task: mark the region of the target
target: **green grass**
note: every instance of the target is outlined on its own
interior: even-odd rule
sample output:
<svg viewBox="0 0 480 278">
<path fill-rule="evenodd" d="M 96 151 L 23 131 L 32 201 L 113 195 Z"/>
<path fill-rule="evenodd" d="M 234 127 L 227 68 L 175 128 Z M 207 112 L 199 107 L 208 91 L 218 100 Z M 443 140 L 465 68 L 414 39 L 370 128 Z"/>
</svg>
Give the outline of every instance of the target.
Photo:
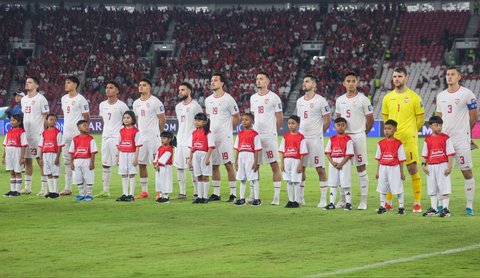
<svg viewBox="0 0 480 278">
<path fill-rule="evenodd" d="M 450 249 L 479 244 L 480 216 L 466 217 L 464 210 L 465 202 L 462 177 L 456 168 L 453 175 L 452 218 L 425 218 L 418 214 L 409 213 L 403 217 L 395 214 L 376 215 L 373 210 L 378 207 L 373 156 L 378 139 L 368 138 L 370 164 L 368 171 L 371 180 L 368 211 L 324 211 L 316 208 L 319 196 L 319 188 L 315 171 L 307 169 L 306 206 L 295 210 L 269 206 L 272 196 L 271 173 L 268 166 L 262 166 L 261 196 L 264 204 L 260 207 L 236 207 L 223 201 L 205 205 L 192 205 L 190 200 L 173 201 L 168 205 L 156 205 L 152 199 L 120 204 L 114 201 L 120 194 L 120 181 L 115 168 L 111 183 L 112 198 L 103 200 L 97 199 L 92 202 L 75 202 L 72 197 L 48 200 L 32 195 L 19 198 L 0 198 L 0 277 L 93 277 L 150 277 L 154 276 L 177 277 L 300 277 Z M 342 275 L 355 277 L 436 276 L 451 276 L 455 277 L 478 276 L 480 272 L 478 261 L 480 249 L 365 270 Z M 97 157 L 95 193 L 101 191 L 101 164 Z M 408 177 L 405 186 L 407 208 L 411 209 L 412 197 L 411 183 Z M 8 173 L 1 171 L 0 176 L 2 193 L 9 190 Z M 359 194 L 357 178 L 354 172 L 353 200 L 355 209 L 358 204 Z M 425 209 L 430 202 L 426 193 L 426 181 L 423 174 L 422 202 Z M 34 174 L 34 192 L 39 191 L 38 174 Z M 285 183 L 282 188 L 281 203 L 287 201 Z M 149 182 L 150 193 L 154 193 L 154 179 L 151 175 Z M 227 198 L 228 188 L 224 182 L 222 187 L 223 199 Z M 479 161 L 480 151 L 474 151 L 474 162 Z M 174 183 L 174 195 L 178 194 L 178 184 Z M 187 192 L 191 196 L 191 185 L 187 183 Z M 95 136 L 99 144 L 101 137 Z"/>
</svg>

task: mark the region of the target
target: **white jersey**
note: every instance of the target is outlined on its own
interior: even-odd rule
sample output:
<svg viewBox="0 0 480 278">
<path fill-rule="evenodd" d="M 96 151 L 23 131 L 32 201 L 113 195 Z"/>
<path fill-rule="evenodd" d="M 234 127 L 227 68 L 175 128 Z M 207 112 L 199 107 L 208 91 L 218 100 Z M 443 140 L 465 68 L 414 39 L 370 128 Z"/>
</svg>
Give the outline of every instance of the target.
<svg viewBox="0 0 480 278">
<path fill-rule="evenodd" d="M 460 87 L 455 93 L 450 93 L 446 90 L 439 93 L 436 101 L 437 107 L 436 111 L 442 113 L 442 118 L 444 122 L 442 131 L 449 136 L 454 145 L 462 143 L 469 143 L 471 138 L 470 125 L 469 111 L 477 108 L 477 101 L 475 96 L 472 91 L 464 87 Z"/>
<path fill-rule="evenodd" d="M 280 97 L 276 94 L 270 91 L 264 95 L 257 93 L 251 96 L 250 101 L 250 111 L 254 114 L 255 118 L 253 129 L 257 131 L 261 136 L 268 136 L 277 137 L 277 123 L 276 112 L 282 112 L 282 105 Z"/>
<path fill-rule="evenodd" d="M 323 138 L 323 116 L 329 114 L 330 114 L 330 108 L 325 98 L 317 94 L 315 94 L 313 98 L 307 101 L 304 96 L 298 99 L 296 104 L 297 114 L 301 118 L 299 132 L 303 134 L 306 139 Z"/>
<path fill-rule="evenodd" d="M 140 133 L 143 138 L 160 137 L 160 132 L 158 115 L 165 113 L 165 109 L 163 103 L 155 96 L 152 95 L 146 100 L 137 99 L 133 104 L 133 110 L 138 119 L 137 124 Z"/>
<path fill-rule="evenodd" d="M 64 115 L 64 130 L 63 128 L 64 139 L 72 138 L 80 133 L 77 127 L 77 122 L 84 119 L 82 113 L 89 113 L 89 104 L 83 95 L 79 94 L 75 97 L 71 97 L 67 94 L 61 98 L 61 102 L 62 108 Z"/>
<path fill-rule="evenodd" d="M 373 114 L 373 108 L 369 99 L 365 95 L 361 93 L 357 93 L 354 97 L 349 97 L 345 94 L 336 99 L 335 112 L 347 120 L 347 124 L 346 133 L 351 134 L 360 133 L 365 132 L 366 128 L 366 116 L 372 114 Z"/>
<path fill-rule="evenodd" d="M 115 138 L 119 137 L 119 133 L 123 126 L 123 114 L 130 109 L 128 107 L 122 100 L 117 99 L 117 101 L 113 104 L 109 104 L 107 99 L 99 104 L 99 114 L 103 119 L 103 127 L 102 138 Z"/>
<path fill-rule="evenodd" d="M 32 97 L 26 96 L 21 99 L 21 105 L 23 114 L 23 122 L 25 131 L 28 137 L 40 137 L 44 129 L 45 115 L 49 113 L 49 107 L 48 102 L 44 96 L 38 93 Z"/>
<path fill-rule="evenodd" d="M 205 103 L 205 108 L 206 112 L 210 119 L 210 129 L 214 135 L 215 140 L 218 142 L 223 140 L 226 138 L 233 138 L 232 116 L 239 113 L 238 105 L 231 95 L 224 93 L 224 95 L 220 97 L 215 97 L 213 94 L 206 98 Z"/>
<path fill-rule="evenodd" d="M 196 114 L 203 112 L 201 107 L 196 100 L 192 100 L 189 104 L 185 104 L 182 102 L 178 103 L 175 108 L 175 112 L 177 117 L 178 122 L 177 139 L 177 146 L 190 146 L 192 141 L 192 132 L 196 130 L 194 118 Z"/>
</svg>

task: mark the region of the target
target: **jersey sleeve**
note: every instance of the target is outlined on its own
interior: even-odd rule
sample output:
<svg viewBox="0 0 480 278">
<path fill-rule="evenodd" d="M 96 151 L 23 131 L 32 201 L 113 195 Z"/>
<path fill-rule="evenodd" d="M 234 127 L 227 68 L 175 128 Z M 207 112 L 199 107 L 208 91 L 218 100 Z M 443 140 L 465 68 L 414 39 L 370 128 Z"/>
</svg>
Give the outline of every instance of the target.
<svg viewBox="0 0 480 278">
<path fill-rule="evenodd" d="M 346 148 L 346 156 L 350 156 L 350 157 L 354 156 L 354 152 L 353 139 L 352 141 L 351 139 L 347 141 Z"/>
<path fill-rule="evenodd" d="M 165 109 L 163 103 L 159 100 L 158 100 L 154 107 L 155 107 L 155 113 L 158 115 L 164 114 L 165 113 Z"/>
<path fill-rule="evenodd" d="M 301 155 L 305 155 L 308 154 L 308 148 L 307 150 L 306 140 L 304 139 L 302 139 L 300 143 L 300 153 Z"/>
<path fill-rule="evenodd" d="M 404 149 L 403 144 L 401 144 L 398 149 L 398 158 L 401 163 L 406 161 L 406 157 Z"/>
<path fill-rule="evenodd" d="M 143 142 L 142 137 L 141 138 L 140 132 L 137 132 L 135 135 L 135 139 L 134 137 L 136 147 L 140 147 L 143 146 Z"/>
<path fill-rule="evenodd" d="M 330 154 L 331 152 L 331 137 L 328 141 L 328 142 L 325 148 L 325 154 Z"/>
<path fill-rule="evenodd" d="M 38 146 L 36 147 L 43 148 L 43 140 L 44 142 L 43 137 L 42 135 L 39 140 Z"/>
<path fill-rule="evenodd" d="M 193 108 L 194 110 L 194 115 L 198 114 L 199 113 L 203 113 L 203 110 L 201 106 L 196 102 Z"/>
<path fill-rule="evenodd" d="M 100 103 L 99 108 L 99 116 L 103 118 L 105 118 L 105 116 L 103 112 L 104 101 L 103 103 L 102 101 L 102 103 Z"/>
<path fill-rule="evenodd" d="M 465 94 L 464 98 L 465 97 L 466 98 L 466 102 L 468 110 L 473 110 L 477 109 L 477 100 L 473 92 L 469 91 Z"/>
<path fill-rule="evenodd" d="M 377 144 L 377 147 L 375 157 L 376 160 L 380 160 L 381 158 L 382 152 L 381 154 L 381 149 L 379 144 Z"/>
<path fill-rule="evenodd" d="M 62 133 L 60 132 L 58 132 L 56 140 L 57 140 L 57 146 L 60 148 L 64 147 L 63 138 Z"/>
<path fill-rule="evenodd" d="M 163 153 L 161 157 L 157 159 L 158 166 L 159 165 L 164 166 L 168 161 L 172 155 L 173 154 L 169 151 L 167 151 Z M 158 153 L 157 154 L 158 156 Z"/>
<path fill-rule="evenodd" d="M 234 150 L 238 150 L 239 140 L 239 135 L 237 134 L 234 144 Z"/>
<path fill-rule="evenodd" d="M 208 148 L 215 149 L 214 138 L 214 136 L 212 132 L 210 132 L 207 136 L 208 144 Z"/>
<path fill-rule="evenodd" d="M 283 110 L 282 103 L 280 98 L 277 94 L 273 94 L 275 95 L 274 100 L 274 104 L 273 102 L 274 108 L 275 113 L 279 112 L 283 112 Z"/>
<path fill-rule="evenodd" d="M 261 136 L 257 135 L 254 138 L 254 149 L 255 151 L 259 151 L 263 149 L 262 148 L 260 137 Z"/>
<path fill-rule="evenodd" d="M 285 153 L 285 138 L 283 137 L 280 144 L 279 148 L 279 152 L 281 153 Z"/>
<path fill-rule="evenodd" d="M 447 156 L 451 156 L 455 155 L 456 152 L 455 151 L 452 143 L 450 138 L 449 137 L 446 141 L 446 152 Z"/>
<path fill-rule="evenodd" d="M 75 152 L 75 142 L 73 139 L 70 145 L 70 147 L 68 151 L 70 154 L 74 154 Z"/>
<path fill-rule="evenodd" d="M 27 135 L 26 137 L 26 132 L 23 132 L 20 137 L 21 146 L 24 147 L 28 146 Z"/>
<path fill-rule="evenodd" d="M 89 104 L 87 100 L 83 97 L 82 98 L 80 102 L 80 105 L 81 113 L 88 113 L 89 111 Z"/>
<path fill-rule="evenodd" d="M 441 111 L 439 103 L 440 103 L 439 100 L 439 95 L 441 94 L 437 95 L 435 99 L 436 107 L 436 113 L 442 113 L 442 111 Z"/>
<path fill-rule="evenodd" d="M 383 115 L 387 115 L 388 117 L 389 113 L 389 109 L 388 104 L 389 94 L 385 95 L 385 96 L 382 101 L 382 113 Z"/>
<path fill-rule="evenodd" d="M 92 140 L 90 140 L 90 149 L 92 154 L 94 154 L 98 152 L 96 143 L 94 139 L 92 137 Z"/>
<path fill-rule="evenodd" d="M 231 115 L 234 115 L 239 113 L 239 109 L 237 104 L 234 98 L 230 96 L 228 106 L 228 110 L 229 110 Z"/>
<path fill-rule="evenodd" d="M 122 104 L 120 108 L 122 115 L 122 120 L 123 118 L 123 114 L 130 109 L 128 107 L 123 101 Z"/>
<path fill-rule="evenodd" d="M 366 97 L 362 98 L 364 99 L 363 104 L 363 109 L 364 115 L 368 115 L 373 114 L 373 106 L 371 104 L 370 100 Z"/>
<path fill-rule="evenodd" d="M 427 141 L 425 140 L 423 145 L 422 152 L 422 157 L 424 158 L 428 158 L 428 148 Z"/>
<path fill-rule="evenodd" d="M 325 99 L 322 99 L 321 103 L 322 115 L 323 116 L 331 113 L 331 110 L 328 103 Z"/>
<path fill-rule="evenodd" d="M 415 115 L 420 115 L 425 113 L 424 108 L 422 102 L 422 100 L 420 96 L 417 96 L 416 100 L 414 106 L 415 104 L 414 109 Z"/>
<path fill-rule="evenodd" d="M 42 114 L 48 114 L 50 111 L 48 102 L 46 98 L 44 97 L 42 97 L 41 100 L 41 110 Z"/>
</svg>

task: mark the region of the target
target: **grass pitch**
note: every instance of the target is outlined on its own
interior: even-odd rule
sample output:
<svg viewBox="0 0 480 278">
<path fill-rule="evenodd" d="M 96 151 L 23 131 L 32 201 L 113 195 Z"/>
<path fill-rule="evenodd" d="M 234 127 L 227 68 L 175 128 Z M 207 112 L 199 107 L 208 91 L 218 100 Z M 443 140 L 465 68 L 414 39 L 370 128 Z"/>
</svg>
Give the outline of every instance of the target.
<svg viewBox="0 0 480 278">
<path fill-rule="evenodd" d="M 121 195 L 121 181 L 114 167 L 111 182 L 112 197 L 108 199 L 96 199 L 92 202 L 75 202 L 71 196 L 54 200 L 41 198 L 34 195 L 17 198 L 0 198 L 0 277 L 180 277 L 301 277 L 338 271 L 392 260 L 479 244 L 480 216 L 467 217 L 464 210 L 465 202 L 462 174 L 455 168 L 452 178 L 453 192 L 450 204 L 452 214 L 451 218 L 427 218 L 411 213 L 412 196 L 411 183 L 408 175 L 405 184 L 407 215 L 398 217 L 395 212 L 377 216 L 373 210 L 380 204 L 374 177 L 376 163 L 373 159 L 377 138 L 368 138 L 369 162 L 368 171 L 370 179 L 368 211 L 326 211 L 316 208 L 319 197 L 319 185 L 313 168 L 307 170 L 306 206 L 296 209 L 270 206 L 273 191 L 269 166 L 261 166 L 261 197 L 264 204 L 260 207 L 236 207 L 223 201 L 202 205 L 192 205 L 190 199 L 178 201 L 174 200 L 168 205 L 155 204 L 153 198 L 129 203 L 116 203 L 115 198 Z M 384 265 L 336 275 L 349 277 L 424 276 L 479 277 L 480 248 L 468 251 L 420 259 L 391 265 Z M 98 155 L 96 166 L 96 182 L 93 192 L 98 193 L 102 190 L 100 157 Z M 1 170 L 0 183 L 1 193 L 9 191 L 9 174 Z M 353 171 L 353 207 L 358 206 L 359 196 L 357 176 Z M 425 177 L 422 172 L 423 184 L 422 202 L 424 210 L 429 206 Z M 39 189 L 39 176 L 35 171 L 33 188 L 35 194 Z M 228 199 L 228 186 L 222 181 L 222 199 Z M 149 178 L 150 194 L 154 195 L 154 175 Z M 280 199 L 283 206 L 287 200 L 284 183 Z M 480 150 L 474 153 L 475 168 L 478 168 Z M 188 198 L 192 193 L 191 183 L 187 183 Z M 174 197 L 178 192 L 178 184 L 174 183 Z M 100 136 L 96 135 L 97 142 L 100 147 Z M 477 189 L 476 200 L 480 197 Z M 226 174 L 223 168 L 222 177 Z"/>
</svg>

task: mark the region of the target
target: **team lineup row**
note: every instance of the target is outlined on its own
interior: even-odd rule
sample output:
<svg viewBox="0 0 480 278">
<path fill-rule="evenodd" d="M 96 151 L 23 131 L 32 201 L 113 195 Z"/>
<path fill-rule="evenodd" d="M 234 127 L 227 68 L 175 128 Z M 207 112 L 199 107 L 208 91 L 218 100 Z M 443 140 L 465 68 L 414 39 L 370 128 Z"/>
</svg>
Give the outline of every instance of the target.
<svg viewBox="0 0 480 278">
<path fill-rule="evenodd" d="M 258 164 L 267 163 L 271 165 L 274 191 L 272 205 L 278 205 L 282 176 L 288 182 L 289 201 L 286 207 L 296 207 L 304 203 L 303 186 L 305 179 L 305 167 L 311 166 L 316 169 L 320 182 L 320 200 L 318 207 L 335 208 L 336 186 L 342 186 L 342 199 L 337 206 L 352 210 L 350 187 L 347 177 L 352 175 L 345 168 L 354 163 L 358 172 L 361 197 L 358 209 L 366 209 L 369 180 L 366 170 L 367 161 L 366 136 L 373 124 L 373 109 L 369 99 L 357 91 L 358 79 L 355 73 L 346 73 L 343 84 L 347 92 L 336 100 L 336 128 L 338 137 L 350 139 L 340 144 L 329 141 L 324 150 L 323 135 L 331 121 L 330 107 L 323 97 L 315 93 L 317 81 L 314 75 L 305 75 L 303 82 L 304 96 L 297 100 L 297 116 L 289 118 L 289 131 L 278 148 L 277 133 L 283 118 L 281 99 L 268 89 L 270 80 L 266 72 L 257 73 L 256 84 L 258 92 L 250 98 L 250 113 L 242 117 L 243 130 L 234 143 L 232 130 L 241 120 L 235 99 L 223 90 L 225 79 L 221 74 L 214 74 L 211 79 L 212 95 L 205 100 L 205 114 L 200 106 L 191 96 L 192 86 L 186 82 L 179 85 L 178 95 L 180 100 L 175 109 L 179 124 L 177 136 L 164 132 L 165 116 L 162 102 L 151 94 L 151 82 L 145 79 L 139 82 L 140 98 L 133 103 L 133 113 L 117 96 L 119 87 L 114 81 L 106 84 L 107 100 L 101 103 L 99 109 L 104 125 L 102 137 L 103 191 L 98 197 L 109 196 L 111 167 L 119 163 L 119 172 L 122 176 L 123 194 L 119 201 L 149 198 L 147 165 L 153 162 L 156 168 L 157 202 L 167 203 L 172 189 L 171 165 L 176 167 L 181 199 L 186 197 L 186 170 L 192 170 L 192 181 L 198 202 L 220 201 L 220 164 L 227 169 L 230 192 L 229 201 L 241 206 L 246 203 L 245 193 L 246 181 L 251 180 L 251 198 L 254 205 L 259 205 L 258 182 Z M 31 193 L 32 158 L 37 158 L 41 166 L 42 186 L 40 194 L 48 197 L 72 194 L 72 177 L 79 186 L 79 199 L 91 200 L 92 178 L 87 177 L 93 169 L 93 161 L 96 150 L 93 137 L 88 144 L 88 136 L 89 105 L 85 98 L 76 91 L 81 82 L 74 76 L 66 78 L 64 95 L 61 101 L 64 114 L 64 130 L 61 141 L 52 140 L 70 151 L 63 153 L 65 168 L 65 188 L 58 193 L 58 174 L 53 175 L 47 168 L 44 147 L 45 139 L 44 122 L 49 109 L 47 100 L 37 92 L 39 81 L 34 76 L 27 79 L 25 86 L 28 95 L 22 99 L 23 122 L 28 149 L 18 154 L 19 164 L 25 158 L 25 187 L 20 190 L 21 174 L 7 165 L 7 170 L 12 171 L 13 192 Z M 461 75 L 457 69 L 451 67 L 446 74 L 448 88 L 437 95 L 437 112 L 442 119 L 443 129 L 454 149 L 453 156 L 465 179 L 466 213 L 473 216 L 473 199 L 475 184 L 473 177 L 470 145 L 471 129 L 477 118 L 476 98 L 471 91 L 459 85 Z M 424 124 L 424 113 L 420 97 L 406 86 L 407 74 L 406 69 L 398 68 L 393 73 L 393 90 L 382 99 L 382 112 L 385 123 L 391 119 L 395 124 L 395 137 L 399 140 L 406 155 L 404 162 L 412 179 L 414 195 L 413 212 L 421 212 L 421 180 L 417 166 L 419 162 L 417 130 Z M 387 180 L 378 179 L 381 196 L 381 207 L 376 211 L 392 210 L 391 193 L 399 194 Z M 448 198 L 449 193 L 439 190 L 434 195 L 429 188 L 433 201 L 428 211 L 436 209 L 433 203 Z M 142 192 L 133 198 L 137 163 L 138 165 Z M 61 147 L 53 158 L 53 165 L 59 165 Z M 426 157 L 422 164 L 424 171 L 433 166 Z M 329 161 L 329 180 L 325 172 L 325 152 Z M 240 195 L 237 199 L 236 179 L 240 179 Z M 208 196 L 211 175 L 214 194 Z M 330 203 L 327 203 L 327 188 L 331 186 Z M 353 149 L 353 154 L 345 155 L 347 145 Z M 345 124 L 344 137 L 337 126 Z M 256 134 L 243 141 L 242 134 Z M 175 152 L 169 150 L 175 140 L 177 147 Z M 343 152 L 345 156 L 340 162 L 336 155 Z M 10 148 L 6 135 L 6 155 Z M 123 147 L 131 147 L 128 152 L 119 149 Z M 399 206 L 404 212 L 403 199 Z M 234 157 L 234 148 L 238 154 Z"/>
</svg>

